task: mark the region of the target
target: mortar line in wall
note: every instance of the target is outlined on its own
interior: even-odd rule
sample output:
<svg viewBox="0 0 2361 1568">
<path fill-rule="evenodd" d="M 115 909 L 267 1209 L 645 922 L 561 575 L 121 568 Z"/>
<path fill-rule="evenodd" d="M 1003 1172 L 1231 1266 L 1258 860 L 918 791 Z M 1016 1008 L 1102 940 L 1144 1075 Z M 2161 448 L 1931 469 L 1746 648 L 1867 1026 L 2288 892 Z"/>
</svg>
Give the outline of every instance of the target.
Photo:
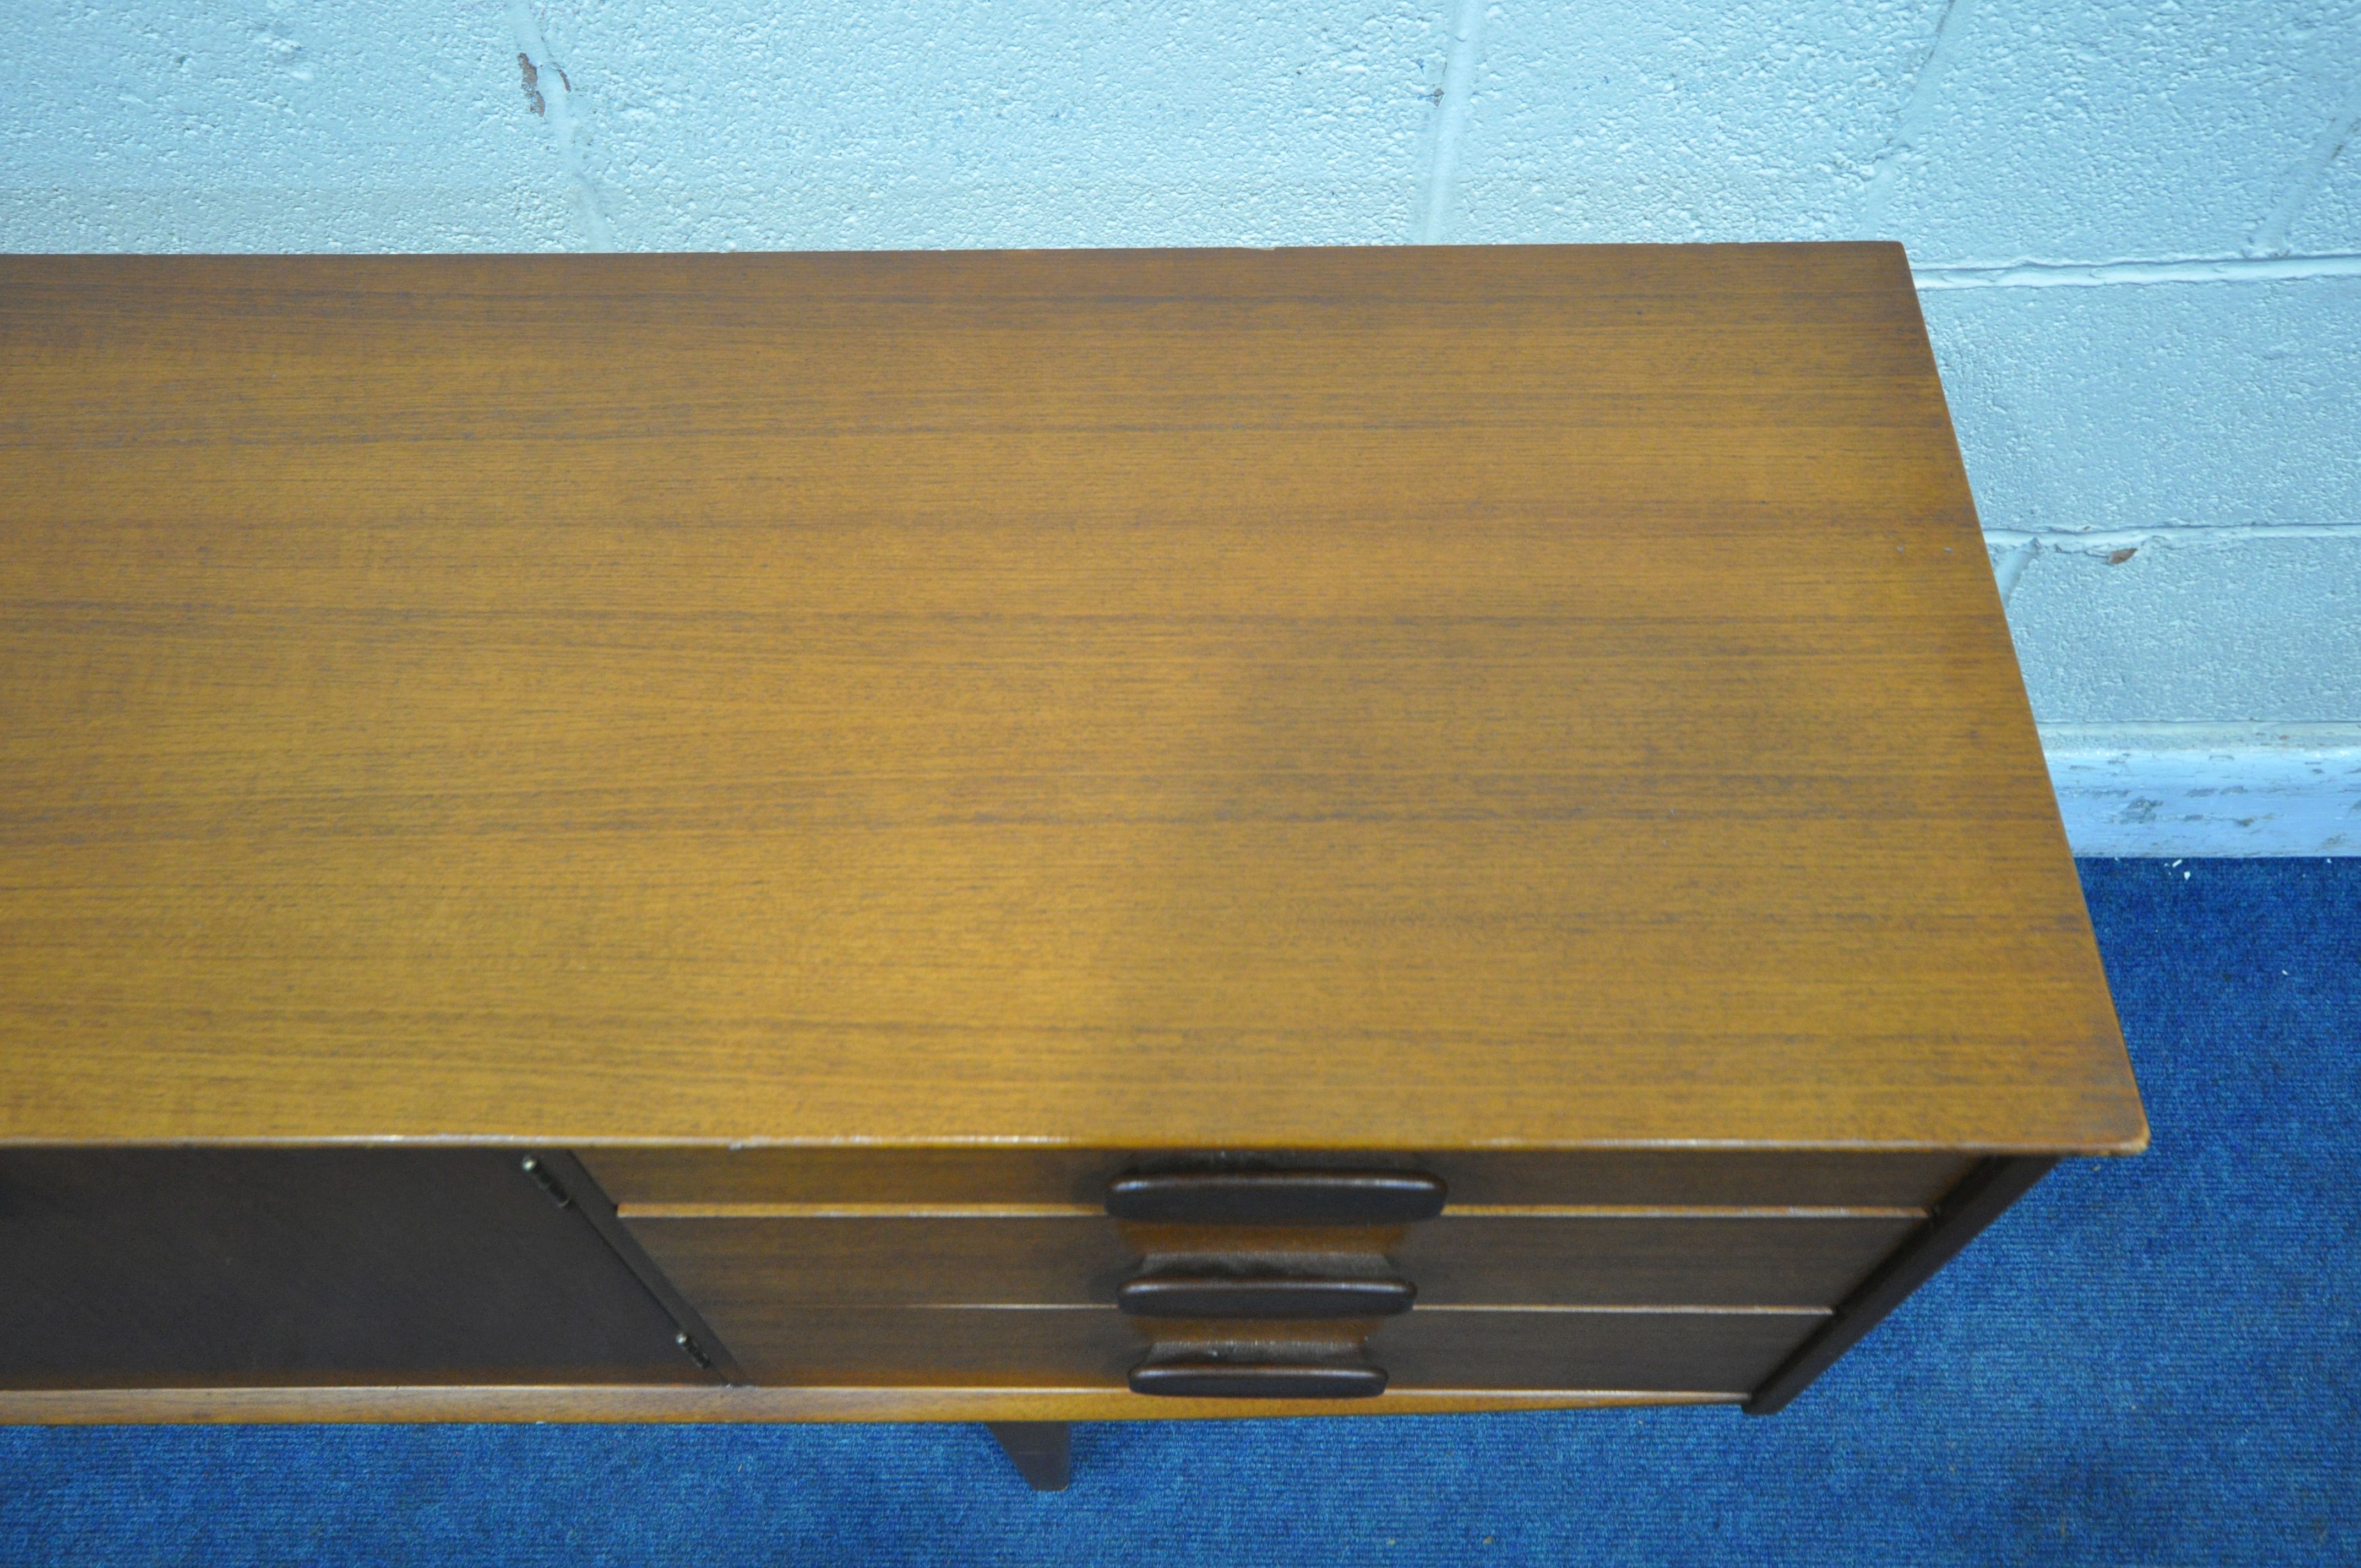
<svg viewBox="0 0 2361 1568">
<path fill-rule="evenodd" d="M 1913 267 L 1913 280 L 1922 292 L 1982 288 L 2092 287 L 2124 285 L 2271 282 L 2326 278 L 2361 277 L 2361 252 L 2282 257 L 2228 257 L 2083 262 L 2029 261 L 1993 266 L 1933 265 Z"/>
<path fill-rule="evenodd" d="M 1884 143 L 1872 163 L 1856 232 L 1863 237 L 1877 237 L 1899 180 L 1904 163 L 1915 148 L 1916 139 L 1931 115 L 1937 91 L 1960 47 L 1960 39 L 1965 35 L 1971 0 L 1947 0 L 1927 52 L 1913 78 L 1910 89 Z"/>
<path fill-rule="evenodd" d="M 2012 553 L 2062 553 L 2106 554 L 2154 544 L 2206 546 L 2268 540 L 2361 539 L 2361 523 L 2314 524 L 2161 525 L 2145 528 L 2094 531 L 1987 529 L 1982 532 L 1987 546 Z"/>
<path fill-rule="evenodd" d="M 1471 112 L 1476 71 L 1481 53 L 1483 29 L 1488 0 L 1458 0 L 1439 99 L 1437 125 L 1422 205 L 1413 234 L 1413 244 L 1440 243 L 1455 180 L 1457 161 Z"/>
<path fill-rule="evenodd" d="M 2315 141 L 2283 181 L 2279 199 L 2257 225 L 2245 249 L 2249 258 L 2285 256 L 2292 225 L 2325 177 L 2328 169 L 2361 126 L 2361 79 L 2356 79 L 2340 108 L 2334 114 Z"/>
<path fill-rule="evenodd" d="M 592 251 L 609 251 L 615 248 L 612 231 L 583 148 L 584 135 L 577 104 L 567 74 L 553 57 L 527 0 L 509 0 L 507 15 L 517 47 L 525 89 L 533 110 L 546 125 L 566 178 L 582 207 Z"/>
</svg>

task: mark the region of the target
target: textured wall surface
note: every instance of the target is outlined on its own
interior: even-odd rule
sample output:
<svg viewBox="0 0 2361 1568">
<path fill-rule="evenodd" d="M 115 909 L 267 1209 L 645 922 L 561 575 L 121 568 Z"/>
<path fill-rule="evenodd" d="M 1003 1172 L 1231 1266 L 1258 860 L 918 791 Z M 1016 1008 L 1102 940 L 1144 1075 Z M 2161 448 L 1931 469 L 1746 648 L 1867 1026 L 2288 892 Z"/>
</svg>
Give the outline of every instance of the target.
<svg viewBox="0 0 2361 1568">
<path fill-rule="evenodd" d="M 2137 726 L 2136 746 L 2172 751 L 2175 724 L 2222 769 L 2275 766 L 2221 737 L 2344 725 L 2361 747 L 2361 0 L 2132 5 L 2096 0 L 1689 0 L 1587 7 L 1521 0 L 1279 0 L 804 5 L 792 0 L 157 1 L 108 5 L 16 0 L 0 67 L 0 247 L 155 250 L 680 248 L 1900 238 L 1909 245 L 2037 714 L 2049 726 Z M 2361 850 L 2360 815 L 2350 829 L 2290 847 Z"/>
</svg>

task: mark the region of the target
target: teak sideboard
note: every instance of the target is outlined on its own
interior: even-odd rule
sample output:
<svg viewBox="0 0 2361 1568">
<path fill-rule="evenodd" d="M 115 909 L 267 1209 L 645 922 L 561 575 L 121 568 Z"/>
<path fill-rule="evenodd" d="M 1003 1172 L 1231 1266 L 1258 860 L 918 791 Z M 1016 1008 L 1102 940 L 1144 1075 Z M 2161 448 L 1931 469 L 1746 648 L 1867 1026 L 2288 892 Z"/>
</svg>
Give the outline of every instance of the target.
<svg viewBox="0 0 2361 1568">
<path fill-rule="evenodd" d="M 398 258 L 0 258 L 0 1421 L 986 1420 L 1038 1485 L 1059 1484 L 1067 1420 L 1722 1401 L 1776 1410 L 2062 1157 L 2136 1152 L 2147 1135 L 1901 248 L 1854 246 Z"/>
</svg>

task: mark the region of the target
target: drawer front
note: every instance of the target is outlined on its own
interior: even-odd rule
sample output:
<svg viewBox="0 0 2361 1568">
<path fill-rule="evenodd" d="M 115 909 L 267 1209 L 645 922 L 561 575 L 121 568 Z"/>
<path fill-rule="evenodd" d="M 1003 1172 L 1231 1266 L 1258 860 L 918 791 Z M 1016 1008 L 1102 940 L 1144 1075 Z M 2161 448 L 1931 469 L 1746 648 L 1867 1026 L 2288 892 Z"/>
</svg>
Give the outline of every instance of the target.
<svg viewBox="0 0 2361 1568">
<path fill-rule="evenodd" d="M 652 1215 L 622 1210 L 632 1235 L 691 1303 L 711 1319 L 707 1299 L 805 1306 L 1105 1306 L 1150 1255 L 1304 1256 L 1304 1272 L 1317 1272 L 1320 1255 L 1381 1254 L 1416 1286 L 1419 1310 L 1448 1306 L 1598 1306 L 1831 1307 L 1921 1222 L 1914 1212 L 1831 1215 L 1553 1214 L 1447 1212 L 1435 1221 L 1382 1231 L 1241 1231 L 1123 1224 L 1089 1211 L 1032 1215 Z"/>
<path fill-rule="evenodd" d="M 707 1300 L 804 1306 L 1105 1306 L 1113 1303 L 1118 1283 L 1137 1270 L 1142 1257 L 1105 1215 L 974 1217 L 910 1216 L 873 1217 L 650 1218 L 621 1211 L 631 1235 L 701 1314 Z"/>
<path fill-rule="evenodd" d="M 1416 1168 L 1444 1179 L 1453 1206 L 1501 1205 L 1812 1208 L 1927 1208 L 1950 1189 L 1974 1162 L 1961 1155 L 1668 1151 L 1608 1151 L 1568 1153 L 1442 1153 L 1268 1157 L 1276 1164 Z M 1079 1150 L 869 1150 L 620 1148 L 580 1150 L 577 1155 L 613 1201 L 622 1205 L 795 1204 L 913 1206 L 966 1204 L 1102 1206 L 1110 1179 L 1148 1160 L 1186 1160 L 1186 1156 Z"/>
<path fill-rule="evenodd" d="M 1807 1215 L 1629 1214 L 1616 1216 L 1447 1212 L 1432 1224 L 1414 1227 L 1388 1255 L 1419 1288 L 1421 1302 L 1435 1305 L 1588 1306 L 1833 1307 L 1925 1220 L 1922 1212 L 1908 1211 Z"/>
<path fill-rule="evenodd" d="M 789 1307 L 766 1299 L 707 1299 L 703 1310 L 757 1383 L 819 1387 L 924 1386 L 1121 1389 L 1131 1368 L 1170 1333 L 1106 1308 Z M 1367 1339 L 1367 1356 L 1389 1372 L 1394 1390 L 1599 1391 L 1742 1395 L 1759 1385 L 1826 1317 L 1808 1311 L 1443 1310 L 1422 1310 L 1376 1327 Z"/>
</svg>

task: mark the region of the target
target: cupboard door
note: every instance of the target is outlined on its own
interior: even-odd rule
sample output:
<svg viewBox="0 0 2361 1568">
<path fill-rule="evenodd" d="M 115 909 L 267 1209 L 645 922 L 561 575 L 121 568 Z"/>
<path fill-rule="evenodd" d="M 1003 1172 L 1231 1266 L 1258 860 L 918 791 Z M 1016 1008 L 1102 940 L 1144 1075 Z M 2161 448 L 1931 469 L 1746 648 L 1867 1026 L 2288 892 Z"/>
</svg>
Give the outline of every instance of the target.
<svg viewBox="0 0 2361 1568">
<path fill-rule="evenodd" d="M 170 1149 L 21 1149 L 0 1152 L 0 1386 L 14 1388 L 303 1385 L 718 1382 L 677 1343 L 678 1328 L 573 1202 L 562 1203 L 522 1166 L 522 1150 Z"/>
</svg>

